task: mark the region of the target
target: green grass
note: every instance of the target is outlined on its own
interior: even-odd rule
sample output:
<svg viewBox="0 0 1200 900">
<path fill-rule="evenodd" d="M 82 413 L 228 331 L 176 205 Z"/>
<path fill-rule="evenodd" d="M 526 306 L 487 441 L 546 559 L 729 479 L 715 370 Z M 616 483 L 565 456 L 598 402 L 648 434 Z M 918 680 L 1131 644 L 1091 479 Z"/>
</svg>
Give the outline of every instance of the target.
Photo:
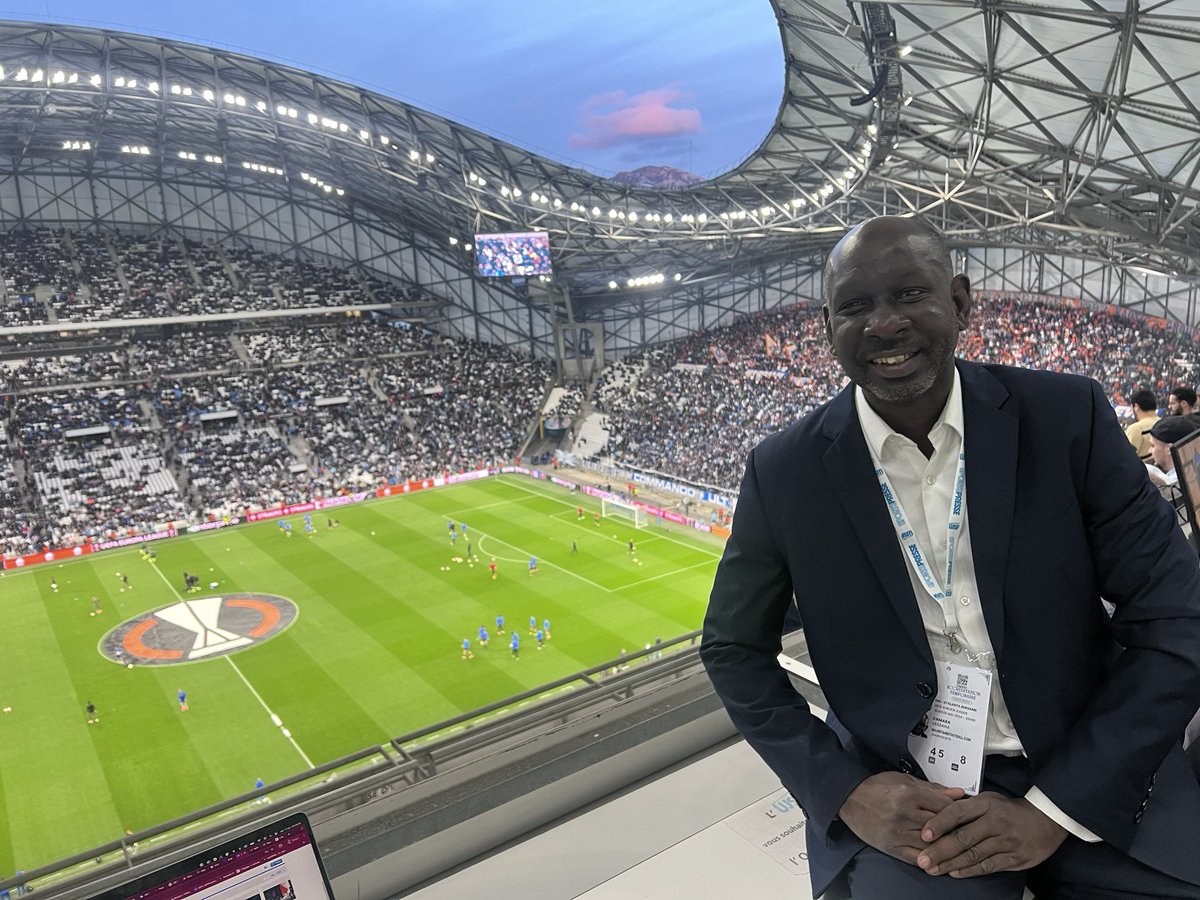
<svg viewBox="0 0 1200 900">
<path fill-rule="evenodd" d="M 340 529 L 328 530 L 325 513 L 314 514 L 318 535 L 305 538 L 301 516 L 292 516 L 293 536 L 287 540 L 272 521 L 157 542 L 157 565 L 141 561 L 137 549 L 104 552 L 66 563 L 7 573 L 1 579 L 0 704 L 14 709 L 0 716 L 0 875 L 33 868 L 253 789 L 256 777 L 270 783 L 330 760 L 617 657 L 619 652 L 699 628 L 719 551 L 715 543 L 684 527 L 637 529 L 613 517 L 593 525 L 594 502 L 516 475 L 339 508 Z M 216 593 L 255 592 L 279 594 L 296 602 L 300 615 L 287 632 L 233 655 L 180 665 L 123 668 L 102 656 L 97 645 L 106 632 L 127 618 L 177 601 L 184 569 L 221 583 Z M 452 562 L 466 550 L 462 538 L 451 548 L 446 521 L 467 522 L 478 563 Z M 494 630 L 497 613 L 522 636 L 519 662 Z M 529 616 L 552 621 L 552 637 L 540 653 L 528 632 Z M 88 699 L 96 703 L 101 723 L 89 726 L 83 710 Z M 474 642 L 480 624 L 493 636 L 486 651 Z M 284 720 L 295 746 L 272 723 L 266 708 Z M 461 660 L 462 638 L 471 638 L 476 658 Z M 175 694 L 186 688 L 191 710 L 180 712 Z M 128 573 L 133 590 L 120 593 L 117 571 Z M 104 614 L 90 617 L 92 594 L 101 596 Z M 531 578 L 526 568 L 530 554 L 538 556 L 541 570 Z M 491 580 L 486 563 L 496 557 L 499 578 Z M 577 501 L 588 511 L 584 521 L 576 521 Z M 638 566 L 626 546 L 634 538 Z"/>
</svg>

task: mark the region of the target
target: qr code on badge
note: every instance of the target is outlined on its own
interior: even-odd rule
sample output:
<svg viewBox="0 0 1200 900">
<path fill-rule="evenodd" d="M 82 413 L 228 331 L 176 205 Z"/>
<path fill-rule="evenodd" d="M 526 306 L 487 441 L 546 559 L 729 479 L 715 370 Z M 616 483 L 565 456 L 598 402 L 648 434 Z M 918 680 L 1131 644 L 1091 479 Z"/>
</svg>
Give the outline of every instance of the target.
<svg viewBox="0 0 1200 900">
<path fill-rule="evenodd" d="M 957 677 L 957 683 L 960 688 L 967 688 L 969 684 L 969 677 L 965 674 L 959 674 Z"/>
</svg>

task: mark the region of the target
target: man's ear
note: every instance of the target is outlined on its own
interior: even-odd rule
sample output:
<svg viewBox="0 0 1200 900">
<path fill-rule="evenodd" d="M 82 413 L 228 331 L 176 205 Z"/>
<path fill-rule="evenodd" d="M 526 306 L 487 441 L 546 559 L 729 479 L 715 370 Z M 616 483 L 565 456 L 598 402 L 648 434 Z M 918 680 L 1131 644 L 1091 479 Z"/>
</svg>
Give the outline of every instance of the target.
<svg viewBox="0 0 1200 900">
<path fill-rule="evenodd" d="M 957 316 L 961 330 L 965 330 L 969 321 L 972 304 L 971 284 L 967 276 L 961 273 L 952 277 L 951 290 L 951 295 L 957 311 Z"/>
<path fill-rule="evenodd" d="M 833 344 L 832 331 L 830 324 L 830 317 L 828 304 L 822 305 L 822 313 L 826 338 L 830 346 Z"/>
</svg>

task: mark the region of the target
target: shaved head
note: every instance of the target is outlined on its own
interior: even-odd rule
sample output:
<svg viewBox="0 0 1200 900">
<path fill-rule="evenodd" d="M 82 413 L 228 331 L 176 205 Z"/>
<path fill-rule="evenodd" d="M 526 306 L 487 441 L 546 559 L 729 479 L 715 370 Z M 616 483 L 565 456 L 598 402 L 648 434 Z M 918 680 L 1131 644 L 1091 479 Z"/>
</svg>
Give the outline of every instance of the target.
<svg viewBox="0 0 1200 900">
<path fill-rule="evenodd" d="M 842 257 L 856 249 L 863 240 L 883 238 L 893 245 L 906 248 L 910 254 L 929 260 L 945 273 L 947 283 L 952 278 L 953 268 L 947 243 L 942 232 L 921 219 L 897 216 L 880 216 L 865 221 L 851 228 L 831 251 L 824 268 L 823 300 L 828 304 L 831 286 L 840 268 Z"/>
</svg>

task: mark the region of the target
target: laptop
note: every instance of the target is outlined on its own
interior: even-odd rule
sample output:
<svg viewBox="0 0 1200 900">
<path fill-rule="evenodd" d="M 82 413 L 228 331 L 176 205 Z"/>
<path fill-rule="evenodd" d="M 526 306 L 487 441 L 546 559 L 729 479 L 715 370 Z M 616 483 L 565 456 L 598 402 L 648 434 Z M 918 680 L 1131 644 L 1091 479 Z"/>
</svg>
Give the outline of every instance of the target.
<svg viewBox="0 0 1200 900">
<path fill-rule="evenodd" d="M 333 900 L 333 894 L 307 818 L 303 813 L 297 813 L 132 881 L 94 896 L 93 900 L 251 900 Z"/>
</svg>

